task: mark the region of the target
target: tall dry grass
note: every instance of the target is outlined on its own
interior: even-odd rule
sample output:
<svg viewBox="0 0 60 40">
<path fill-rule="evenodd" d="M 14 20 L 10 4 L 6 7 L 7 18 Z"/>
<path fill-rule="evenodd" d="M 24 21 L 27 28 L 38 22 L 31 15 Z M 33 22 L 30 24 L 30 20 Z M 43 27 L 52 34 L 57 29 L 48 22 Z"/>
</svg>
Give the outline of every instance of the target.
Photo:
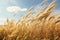
<svg viewBox="0 0 60 40">
<path fill-rule="evenodd" d="M 11 20 L 7 19 L 7 24 L 5 25 L 0 26 L 0 40 L 60 40 L 60 16 L 54 14 L 53 9 L 55 6 L 55 1 L 54 1 L 51 3 L 45 8 L 35 14 L 34 16 L 30 17 L 30 14 L 34 12 L 30 10 L 31 11 L 27 11 L 29 12 L 21 19 L 19 19 L 17 23 L 13 20 Z M 53 11 L 53 15 L 49 13 L 52 13 Z"/>
</svg>

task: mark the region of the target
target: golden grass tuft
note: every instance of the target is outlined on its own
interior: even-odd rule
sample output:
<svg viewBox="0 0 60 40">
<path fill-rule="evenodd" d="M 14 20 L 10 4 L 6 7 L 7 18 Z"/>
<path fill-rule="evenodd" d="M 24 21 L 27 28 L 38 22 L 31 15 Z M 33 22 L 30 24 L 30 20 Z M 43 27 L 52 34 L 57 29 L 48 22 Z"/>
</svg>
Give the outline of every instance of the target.
<svg viewBox="0 0 60 40">
<path fill-rule="evenodd" d="M 53 3 L 49 3 L 51 4 L 49 5 L 45 8 L 35 14 L 36 15 L 30 18 L 30 14 L 34 12 L 30 10 L 29 12 L 28 10 L 28 12 L 22 19 L 18 20 L 17 24 L 16 22 L 12 20 L 10 22 L 7 18 L 7 24 L 5 25 L 0 26 L 0 40 L 60 40 L 60 16 L 56 15 L 52 14 L 54 15 L 50 15 L 50 12 L 51 14 L 53 10 L 52 9 L 54 8 L 55 4 L 55 2 L 51 2 Z"/>
</svg>

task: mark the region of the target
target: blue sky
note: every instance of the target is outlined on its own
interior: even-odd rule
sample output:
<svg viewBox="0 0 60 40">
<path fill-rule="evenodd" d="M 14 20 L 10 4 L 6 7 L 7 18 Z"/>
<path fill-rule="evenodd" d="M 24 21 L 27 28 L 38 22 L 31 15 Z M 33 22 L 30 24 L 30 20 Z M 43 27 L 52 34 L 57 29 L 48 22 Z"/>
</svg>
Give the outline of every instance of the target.
<svg viewBox="0 0 60 40">
<path fill-rule="evenodd" d="M 14 18 L 16 20 L 17 19 L 20 17 L 22 16 L 20 15 L 24 15 L 31 6 L 33 6 L 38 9 L 38 7 L 42 7 L 38 5 L 44 0 L 0 0 L 0 24 L 3 24 L 5 22 L 6 18 L 10 18 L 8 19 Z M 57 0 L 56 3 L 57 6 L 56 7 L 54 10 L 59 13 L 60 13 L 59 10 L 60 12 L 60 0 Z M 52 0 L 48 0 L 46 4 L 45 5 L 50 3 Z M 18 14 L 14 17 L 12 16 L 15 14 Z"/>
</svg>

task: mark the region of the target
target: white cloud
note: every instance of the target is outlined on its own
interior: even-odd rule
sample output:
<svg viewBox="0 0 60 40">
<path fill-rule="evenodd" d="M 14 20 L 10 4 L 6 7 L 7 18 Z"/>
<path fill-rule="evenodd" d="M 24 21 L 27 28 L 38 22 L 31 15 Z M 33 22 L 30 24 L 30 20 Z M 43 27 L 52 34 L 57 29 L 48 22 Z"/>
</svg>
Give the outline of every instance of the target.
<svg viewBox="0 0 60 40">
<path fill-rule="evenodd" d="M 14 12 L 23 11 L 27 11 L 27 8 L 22 8 L 18 6 L 9 6 L 11 7 L 7 7 L 7 11 L 10 12 Z"/>
</svg>

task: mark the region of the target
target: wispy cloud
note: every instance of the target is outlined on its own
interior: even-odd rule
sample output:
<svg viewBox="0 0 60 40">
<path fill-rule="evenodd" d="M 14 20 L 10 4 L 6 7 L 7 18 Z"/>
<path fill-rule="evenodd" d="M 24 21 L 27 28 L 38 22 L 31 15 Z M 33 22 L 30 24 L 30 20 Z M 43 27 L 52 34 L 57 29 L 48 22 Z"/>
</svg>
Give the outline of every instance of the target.
<svg viewBox="0 0 60 40">
<path fill-rule="evenodd" d="M 0 25 L 5 23 L 6 22 L 6 18 L 0 18 Z"/>
<path fill-rule="evenodd" d="M 9 6 L 11 7 L 7 7 L 7 11 L 10 12 L 14 12 L 23 11 L 27 11 L 27 8 L 22 8 L 18 6 Z"/>
<path fill-rule="evenodd" d="M 56 10 L 55 8 L 54 13 L 55 11 L 57 15 L 60 15 L 60 10 Z"/>
<path fill-rule="evenodd" d="M 6 2 L 16 2 L 16 0 L 6 0 Z"/>
<path fill-rule="evenodd" d="M 18 5 L 17 2 L 17 0 L 4 0 L 4 2 L 8 3 L 6 4 L 14 5 Z"/>
<path fill-rule="evenodd" d="M 0 18 L 0 22 L 2 20 L 6 20 L 6 18 Z"/>
</svg>

